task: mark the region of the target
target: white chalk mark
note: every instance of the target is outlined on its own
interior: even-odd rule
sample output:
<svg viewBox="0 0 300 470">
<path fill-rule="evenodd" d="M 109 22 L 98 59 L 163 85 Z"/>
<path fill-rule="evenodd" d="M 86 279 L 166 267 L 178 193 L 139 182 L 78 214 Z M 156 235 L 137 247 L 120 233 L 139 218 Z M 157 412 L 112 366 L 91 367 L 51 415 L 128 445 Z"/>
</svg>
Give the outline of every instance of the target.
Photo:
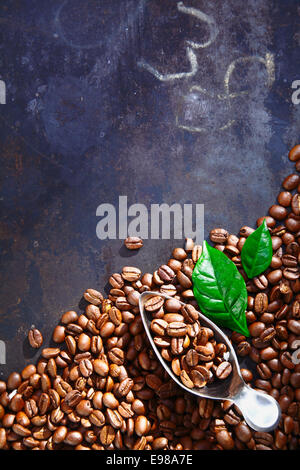
<svg viewBox="0 0 300 470">
<path fill-rule="evenodd" d="M 186 131 L 193 133 L 203 133 L 208 132 L 209 129 L 205 128 L 206 127 L 190 126 L 179 123 L 179 118 L 177 115 L 175 118 L 175 123 L 177 127 Z M 220 127 L 219 128 L 220 131 L 223 131 L 227 129 L 233 125 L 236 121 L 237 120 L 229 120 L 226 124 Z"/>
<path fill-rule="evenodd" d="M 185 130 L 189 132 L 202 133 L 207 132 L 207 129 L 202 127 L 193 126 L 189 126 L 181 124 L 179 122 L 178 116 L 176 116 L 175 122 L 177 127 L 181 129 Z"/>
<path fill-rule="evenodd" d="M 230 120 L 224 125 L 219 128 L 220 131 L 223 131 L 227 129 L 233 125 L 236 121 L 237 120 L 234 119 Z"/>
<path fill-rule="evenodd" d="M 155 68 L 146 62 L 142 58 L 138 63 L 139 67 L 143 68 L 156 77 L 159 81 L 165 82 L 172 81 L 185 78 L 192 77 L 197 73 L 198 69 L 198 63 L 197 58 L 195 54 L 191 48 L 187 47 L 187 57 L 190 63 L 190 72 L 182 72 L 170 74 L 164 74 L 160 72 Z"/>
<path fill-rule="evenodd" d="M 186 51 L 191 67 L 190 72 L 182 72 L 170 74 L 164 74 L 143 60 L 138 61 L 138 66 L 143 68 L 156 77 L 159 81 L 166 82 L 192 77 L 196 74 L 199 68 L 197 57 L 194 50 L 208 47 L 214 42 L 219 32 L 217 25 L 213 17 L 206 14 L 200 10 L 193 7 L 186 7 L 182 1 L 177 3 L 177 8 L 179 12 L 193 16 L 207 24 L 209 28 L 210 36 L 206 42 L 200 43 L 189 40 L 185 41 L 187 45 Z M 270 89 L 275 80 L 275 70 L 274 55 L 266 52 L 265 57 L 257 56 L 250 56 L 240 57 L 229 64 L 224 77 L 224 93 L 213 94 L 208 90 L 199 85 L 190 86 L 189 93 L 194 92 L 202 93 L 212 99 L 216 99 L 222 101 L 228 100 L 229 101 L 235 98 L 248 95 L 249 91 L 230 92 L 230 83 L 231 77 L 237 65 L 240 64 L 244 65 L 250 62 L 257 62 L 261 63 L 265 66 L 267 74 L 267 85 Z M 208 132 L 208 128 L 197 126 L 192 126 L 181 124 L 178 114 L 175 117 L 175 125 L 179 128 L 191 132 L 199 133 Z M 237 121 L 234 119 L 229 119 L 226 123 L 217 129 L 223 131 L 231 127 Z M 185 99 L 188 95 L 184 95 Z"/>
<path fill-rule="evenodd" d="M 241 57 L 233 61 L 229 66 L 225 74 L 224 81 L 225 95 L 225 99 L 229 97 L 235 97 L 239 96 L 243 94 L 247 94 L 249 92 L 240 92 L 232 94 L 230 92 L 230 80 L 231 76 L 235 69 L 237 64 L 245 64 L 248 62 L 259 62 L 263 64 L 266 68 L 267 74 L 267 83 L 268 87 L 271 87 L 275 80 L 275 69 L 274 58 L 273 54 L 266 53 L 265 57 L 255 56 L 251 56 Z"/>
<path fill-rule="evenodd" d="M 195 91 L 203 94 L 208 95 L 212 98 L 215 96 L 212 94 L 207 90 L 203 88 L 199 85 L 193 85 L 189 90 L 189 92 L 193 92 Z"/>
<path fill-rule="evenodd" d="M 0 80 L 0 104 L 6 104 L 6 85 L 4 81 L 2 80 Z"/>
<path fill-rule="evenodd" d="M 177 2 L 177 8 L 180 12 L 194 16 L 207 24 L 209 28 L 210 37 L 205 43 L 200 43 L 188 40 L 185 42 L 194 49 L 206 48 L 212 44 L 216 38 L 218 34 L 218 29 L 214 18 L 206 14 L 200 10 L 192 7 L 186 7 L 183 2 Z"/>
</svg>

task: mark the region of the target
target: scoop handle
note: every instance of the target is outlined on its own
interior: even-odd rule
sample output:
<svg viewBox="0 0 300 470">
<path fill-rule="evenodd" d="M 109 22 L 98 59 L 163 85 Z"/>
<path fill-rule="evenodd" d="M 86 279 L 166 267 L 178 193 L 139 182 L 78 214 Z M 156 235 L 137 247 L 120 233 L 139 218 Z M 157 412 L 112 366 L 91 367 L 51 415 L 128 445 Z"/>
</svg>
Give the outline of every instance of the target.
<svg viewBox="0 0 300 470">
<path fill-rule="evenodd" d="M 279 404 L 273 397 L 269 395 L 251 388 L 245 384 L 240 390 L 233 400 L 243 414 L 245 420 L 250 427 L 257 431 L 264 432 L 268 432 L 277 427 L 281 417 L 281 410 Z"/>
</svg>

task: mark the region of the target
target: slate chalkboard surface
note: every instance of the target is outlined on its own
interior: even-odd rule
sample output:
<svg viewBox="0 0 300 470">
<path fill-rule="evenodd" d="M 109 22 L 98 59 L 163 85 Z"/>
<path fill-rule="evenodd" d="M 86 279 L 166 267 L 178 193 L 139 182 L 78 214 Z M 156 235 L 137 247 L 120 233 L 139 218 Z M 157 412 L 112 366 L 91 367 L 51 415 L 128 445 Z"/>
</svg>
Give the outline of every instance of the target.
<svg viewBox="0 0 300 470">
<path fill-rule="evenodd" d="M 101 240 L 96 236 L 97 206 L 106 203 L 118 207 L 119 196 L 127 196 L 128 206 L 138 203 L 150 208 L 150 204 L 204 204 L 205 214 L 204 237 L 215 226 L 223 226 L 234 234 L 243 225 L 255 226 L 255 222 L 275 200 L 281 180 L 293 170 L 287 158 L 288 150 L 299 141 L 300 107 L 292 102 L 292 83 L 299 78 L 300 40 L 300 9 L 298 0 L 234 0 L 220 1 L 186 0 L 182 3 L 171 0 L 51 0 L 2 0 L 0 8 L 1 39 L 0 62 L 1 98 L 0 110 L 1 146 L 1 221 L 0 344 L 6 348 L 6 364 L 0 364 L 0 375 L 4 378 L 14 369 L 19 369 L 40 354 L 29 350 L 26 340 L 27 329 L 34 325 L 44 333 L 45 344 L 49 344 L 52 330 L 64 310 L 78 308 L 82 292 L 90 286 L 105 291 L 108 276 L 129 262 L 150 271 L 167 259 L 173 247 L 181 244 L 181 240 L 145 240 L 145 247 L 137 253 L 127 253 L 122 247 L 122 240 Z"/>
</svg>

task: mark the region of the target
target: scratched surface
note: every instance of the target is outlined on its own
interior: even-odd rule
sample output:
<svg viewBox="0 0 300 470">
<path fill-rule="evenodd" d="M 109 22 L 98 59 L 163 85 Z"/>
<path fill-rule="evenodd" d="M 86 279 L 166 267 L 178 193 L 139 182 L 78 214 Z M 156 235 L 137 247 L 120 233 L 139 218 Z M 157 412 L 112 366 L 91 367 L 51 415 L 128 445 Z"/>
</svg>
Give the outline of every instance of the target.
<svg viewBox="0 0 300 470">
<path fill-rule="evenodd" d="M 235 234 L 242 225 L 253 225 L 275 200 L 282 178 L 293 170 L 287 159 L 288 148 L 299 142 L 300 106 L 291 104 L 292 82 L 299 79 L 300 21 L 299 1 L 243 0 L 177 2 L 173 0 L 71 0 L 2 0 L 0 8 L 0 79 L 6 83 L 6 105 L 0 105 L 1 158 L 0 191 L 1 216 L 0 225 L 1 260 L 0 281 L 0 339 L 6 343 L 6 365 L 0 363 L 0 375 L 4 377 L 38 357 L 39 353 L 29 349 L 25 338 L 29 328 L 34 325 L 43 331 L 46 345 L 50 342 L 52 330 L 63 311 L 72 308 L 78 310 L 82 292 L 90 286 L 105 291 L 108 276 L 129 262 L 150 271 L 166 260 L 177 242 L 173 240 L 147 240 L 141 252 L 125 254 L 121 240 L 101 241 L 96 237 L 96 207 L 102 203 L 117 204 L 119 195 L 128 195 L 128 205 L 138 202 L 150 207 L 152 203 L 205 204 L 205 237 L 214 226 L 223 226 Z"/>
</svg>

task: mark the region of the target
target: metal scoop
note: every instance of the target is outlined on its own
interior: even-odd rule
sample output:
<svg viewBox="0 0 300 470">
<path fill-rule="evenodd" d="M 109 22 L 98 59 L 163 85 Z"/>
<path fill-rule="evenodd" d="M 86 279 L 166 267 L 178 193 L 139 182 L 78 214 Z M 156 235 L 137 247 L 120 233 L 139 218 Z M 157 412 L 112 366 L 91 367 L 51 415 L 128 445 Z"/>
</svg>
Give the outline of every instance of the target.
<svg viewBox="0 0 300 470">
<path fill-rule="evenodd" d="M 251 428 L 257 431 L 268 432 L 272 430 L 278 425 L 281 415 L 281 410 L 276 400 L 269 395 L 255 390 L 249 387 L 243 380 L 235 351 L 227 337 L 216 324 L 199 312 L 199 319 L 202 326 L 208 327 L 214 331 L 215 339 L 226 344 L 228 348 L 228 360 L 232 366 L 232 372 L 226 379 L 222 380 L 218 379 L 200 389 L 195 388 L 191 389 L 185 386 L 172 371 L 167 362 L 163 358 L 154 342 L 150 329 L 150 325 L 152 320 L 151 313 L 147 312 L 144 307 L 145 303 L 150 297 L 159 296 L 168 299 L 173 299 L 170 296 L 156 292 L 147 291 L 141 294 L 139 300 L 139 308 L 144 327 L 151 345 L 163 367 L 177 384 L 186 391 L 200 397 L 218 400 L 229 400 L 234 402 L 242 412 L 245 420 Z M 186 305 L 182 301 L 181 305 Z"/>
</svg>

